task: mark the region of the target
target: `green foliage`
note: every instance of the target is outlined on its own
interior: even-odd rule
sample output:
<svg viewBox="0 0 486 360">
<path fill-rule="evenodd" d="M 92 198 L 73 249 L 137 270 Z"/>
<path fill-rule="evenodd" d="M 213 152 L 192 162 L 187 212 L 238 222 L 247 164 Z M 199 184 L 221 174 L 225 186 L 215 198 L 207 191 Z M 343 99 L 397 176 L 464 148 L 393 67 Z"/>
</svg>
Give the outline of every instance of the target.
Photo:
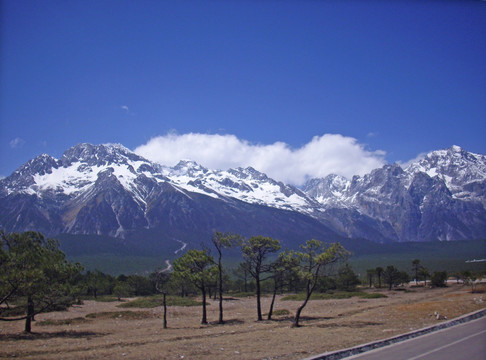
<svg viewBox="0 0 486 360">
<path fill-rule="evenodd" d="M 152 281 L 148 278 L 144 276 L 136 275 L 128 275 L 126 282 L 129 286 L 131 290 L 131 294 L 138 296 L 142 296 L 154 294 L 156 290 Z"/>
<path fill-rule="evenodd" d="M 81 286 L 88 295 L 92 295 L 96 300 L 99 295 L 113 294 L 113 289 L 115 285 L 115 280 L 112 276 L 105 274 L 98 270 L 93 271 L 89 271 L 84 275 Z"/>
<path fill-rule="evenodd" d="M 337 279 L 336 280 L 337 289 L 347 291 L 351 291 L 355 290 L 357 285 L 361 283 L 359 279 L 351 267 L 347 262 L 344 267 L 339 270 Z"/>
<path fill-rule="evenodd" d="M 118 281 L 117 282 L 113 290 L 114 295 L 116 296 L 119 301 L 124 297 L 127 297 L 132 294 L 130 285 L 126 282 Z"/>
<path fill-rule="evenodd" d="M 258 236 L 253 236 L 243 243 L 242 249 L 243 257 L 248 264 L 248 270 L 254 278 L 257 272 L 265 272 L 270 270 L 270 266 L 263 263 L 270 254 L 277 252 L 281 247 L 279 240 L 268 237 Z"/>
<path fill-rule="evenodd" d="M 286 309 L 279 309 L 274 311 L 273 310 L 273 315 L 278 316 L 282 316 L 291 314 L 290 313 L 290 311 Z"/>
<path fill-rule="evenodd" d="M 390 265 L 386 267 L 386 268 L 383 272 L 383 277 L 385 281 L 388 285 L 390 291 L 394 285 L 395 286 L 405 283 L 409 283 L 409 276 L 406 272 L 400 271 L 398 269 L 391 265 Z"/>
<path fill-rule="evenodd" d="M 38 232 L 29 231 L 21 234 L 14 233 L 10 234 L 0 233 L 0 305 L 22 297 L 27 301 L 26 312 L 18 320 L 26 319 L 25 331 L 30 332 L 31 320 L 36 313 L 53 309 L 58 309 L 59 304 L 64 308 L 72 302 L 78 289 L 74 284 L 83 268 L 78 264 L 73 264 L 67 261 L 63 252 L 58 249 L 59 245 L 57 241 L 45 238 Z M 0 310 L 0 320 L 2 320 L 4 306 Z"/>
<path fill-rule="evenodd" d="M 173 267 L 175 275 L 190 282 L 200 289 L 203 289 L 214 279 L 215 273 L 214 259 L 207 252 L 207 251 L 192 249 L 179 258 L 174 261 Z"/>
<path fill-rule="evenodd" d="M 173 269 L 175 278 L 190 282 L 201 291 L 202 297 L 202 324 L 207 324 L 206 301 L 206 293 L 209 287 L 216 279 L 218 271 L 217 266 L 215 266 L 213 257 L 209 255 L 207 251 L 192 249 L 174 261 Z"/>
<path fill-rule="evenodd" d="M 273 264 L 266 263 L 266 260 L 269 255 L 278 251 L 281 247 L 279 240 L 261 236 L 253 236 L 243 243 L 242 248 L 243 258 L 245 259 L 246 263 L 245 267 L 248 272 L 255 280 L 256 286 L 257 308 L 257 317 L 258 321 L 263 320 L 261 308 L 261 275 L 272 270 Z"/>
<path fill-rule="evenodd" d="M 317 286 L 319 281 L 326 272 L 329 273 L 332 265 L 339 263 L 347 258 L 350 254 L 347 250 L 338 243 L 327 245 L 318 240 L 308 240 L 305 244 L 301 245 L 302 252 L 299 253 L 300 262 L 297 273 L 304 284 L 306 295 L 302 303 L 297 310 L 292 327 L 299 327 L 299 321 L 301 313 Z"/>
<path fill-rule="evenodd" d="M 439 287 L 444 287 L 446 286 L 447 276 L 447 272 L 443 271 L 436 271 L 432 274 L 431 278 L 431 282 L 432 286 Z"/>
</svg>

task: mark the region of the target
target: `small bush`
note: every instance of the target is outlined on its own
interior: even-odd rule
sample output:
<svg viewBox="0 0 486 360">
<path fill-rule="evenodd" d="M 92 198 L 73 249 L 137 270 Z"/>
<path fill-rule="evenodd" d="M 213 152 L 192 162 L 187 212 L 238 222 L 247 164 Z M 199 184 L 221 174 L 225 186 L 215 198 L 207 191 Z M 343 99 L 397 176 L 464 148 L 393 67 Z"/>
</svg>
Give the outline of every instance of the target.
<svg viewBox="0 0 486 360">
<path fill-rule="evenodd" d="M 148 318 L 153 317 L 153 314 L 147 311 L 117 311 L 113 312 L 105 312 L 91 313 L 86 315 L 86 318 L 91 319 L 124 319 L 128 320 L 137 319 L 144 319 Z"/>
<path fill-rule="evenodd" d="M 281 309 L 273 311 L 273 315 L 278 316 L 289 315 L 290 313 L 290 311 L 286 309 Z"/>
<path fill-rule="evenodd" d="M 67 325 L 71 325 L 76 324 L 85 323 L 90 320 L 82 317 L 77 317 L 75 318 L 56 320 L 52 320 L 50 319 L 41 321 L 37 323 L 38 325 L 43 326 L 48 326 Z"/>
<path fill-rule="evenodd" d="M 447 273 L 444 271 L 437 271 L 433 273 L 431 277 L 431 285 L 437 287 L 446 287 Z"/>
<path fill-rule="evenodd" d="M 340 292 L 318 293 L 312 294 L 310 300 L 321 300 L 342 299 L 346 299 L 354 297 L 360 297 L 365 299 L 369 299 L 387 297 L 386 295 L 379 293 L 370 293 L 359 291 L 355 291 L 349 292 L 344 291 Z M 282 300 L 287 301 L 289 300 L 294 301 L 301 301 L 305 300 L 306 293 L 298 293 L 300 294 L 289 295 L 282 298 Z"/>
<path fill-rule="evenodd" d="M 155 296 L 151 296 L 138 298 L 134 300 L 119 305 L 116 307 L 125 308 L 151 308 L 158 307 L 163 305 L 163 297 L 159 295 Z M 167 302 L 167 306 L 197 306 L 201 305 L 201 303 L 190 298 L 184 297 L 184 298 L 176 296 L 167 296 L 166 300 Z"/>
<path fill-rule="evenodd" d="M 384 294 L 380 293 L 364 293 L 364 294 L 359 296 L 363 299 L 371 299 L 382 298 L 386 298 L 388 297 Z"/>
</svg>

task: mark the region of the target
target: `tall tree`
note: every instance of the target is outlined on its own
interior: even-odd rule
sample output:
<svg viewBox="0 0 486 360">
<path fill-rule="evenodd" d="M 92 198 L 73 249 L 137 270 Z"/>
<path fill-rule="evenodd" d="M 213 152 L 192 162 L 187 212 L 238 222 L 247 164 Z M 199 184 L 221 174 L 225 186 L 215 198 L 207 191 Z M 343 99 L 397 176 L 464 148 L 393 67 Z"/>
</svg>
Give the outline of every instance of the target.
<svg viewBox="0 0 486 360">
<path fill-rule="evenodd" d="M 304 301 L 297 310 L 292 327 L 298 327 L 300 326 L 299 322 L 302 311 L 308 302 L 317 284 L 320 277 L 330 265 L 346 259 L 350 254 L 347 250 L 338 243 L 329 244 L 328 248 L 325 244 L 318 240 L 308 240 L 305 244 L 300 246 L 302 250 L 301 255 L 302 260 L 299 269 L 299 275 L 304 280 L 306 295 Z"/>
<path fill-rule="evenodd" d="M 36 314 L 53 308 L 59 305 L 70 305 L 74 299 L 72 296 L 74 287 L 73 280 L 81 272 L 82 268 L 79 264 L 74 264 L 67 261 L 63 252 L 58 249 L 59 243 L 52 239 L 47 239 L 39 232 L 28 231 L 21 234 L 14 233 L 10 234 L 0 233 L 0 305 L 12 300 L 22 298 L 26 299 L 27 310 L 25 315 L 13 318 L 1 315 L 5 308 L 0 307 L 0 320 L 6 321 L 25 320 L 25 332 L 31 332 L 31 322 Z"/>
<path fill-rule="evenodd" d="M 418 274 L 420 278 L 424 280 L 424 285 L 426 288 L 427 284 L 427 279 L 430 275 L 428 269 L 422 266 L 419 271 Z"/>
<path fill-rule="evenodd" d="M 233 270 L 233 275 L 237 277 L 237 279 L 243 282 L 243 290 L 245 293 L 248 292 L 248 278 L 249 274 L 248 267 L 248 263 L 246 262 L 241 262 L 243 263 L 239 263 L 237 268 Z M 241 292 L 241 288 L 240 286 L 240 290 Z"/>
<path fill-rule="evenodd" d="M 422 267 L 422 266 L 419 259 L 414 259 L 412 262 L 412 270 L 415 276 L 415 283 L 417 286 L 419 277 L 420 270 Z"/>
<path fill-rule="evenodd" d="M 388 284 L 389 288 L 389 290 L 391 290 L 393 285 L 398 285 L 401 281 L 401 274 L 399 270 L 390 264 L 389 266 L 387 266 L 383 273 L 384 281 Z"/>
<path fill-rule="evenodd" d="M 271 277 L 273 280 L 273 293 L 267 319 L 270 320 L 272 319 L 273 310 L 277 292 L 283 287 L 289 284 L 292 278 L 297 274 L 298 270 L 298 266 L 301 260 L 299 252 L 288 250 L 279 254 L 278 258 L 272 265 L 272 273 Z"/>
<path fill-rule="evenodd" d="M 247 268 L 250 274 L 255 280 L 256 285 L 257 307 L 257 317 L 258 321 L 263 321 L 261 306 L 261 281 L 263 281 L 262 275 L 270 271 L 271 269 L 271 264 L 265 263 L 269 255 L 278 251 L 281 247 L 279 240 L 261 236 L 253 236 L 243 243 L 242 248 L 243 257 L 247 263 Z"/>
<path fill-rule="evenodd" d="M 206 296 L 207 292 L 207 285 L 214 277 L 214 271 L 215 269 L 213 257 L 209 255 L 207 251 L 194 249 L 190 250 L 179 258 L 175 260 L 173 265 L 174 273 L 181 278 L 190 282 L 201 291 L 202 297 L 202 324 L 207 324 Z"/>
<path fill-rule="evenodd" d="M 228 233 L 222 233 L 216 231 L 212 238 L 212 242 L 217 252 L 218 282 L 219 304 L 219 317 L 218 324 L 224 324 L 223 315 L 223 267 L 222 260 L 223 250 L 240 245 L 242 241 L 242 239 L 240 235 Z"/>
<path fill-rule="evenodd" d="M 111 293 L 110 288 L 110 276 L 98 270 L 92 271 L 87 271 L 84 277 L 84 280 L 87 291 L 88 294 L 92 294 L 96 300 L 99 294 L 106 294 Z"/>
<path fill-rule="evenodd" d="M 369 288 L 371 288 L 373 283 L 373 278 L 376 273 L 376 269 L 368 269 L 366 270 L 369 283 Z"/>
<path fill-rule="evenodd" d="M 357 285 L 361 283 L 358 277 L 355 273 L 351 266 L 347 262 L 344 266 L 339 269 L 338 274 L 336 281 L 337 288 L 340 290 L 349 291 L 354 291 Z"/>
<path fill-rule="evenodd" d="M 381 288 L 381 278 L 384 271 L 385 270 L 381 267 L 376 267 L 375 271 L 378 278 L 378 287 Z"/>
<path fill-rule="evenodd" d="M 170 268 L 163 269 L 159 269 L 154 272 L 151 276 L 156 288 L 157 292 L 162 293 L 163 297 L 163 328 L 167 330 L 167 302 L 166 298 L 168 289 L 167 289 L 170 278 Z"/>
</svg>

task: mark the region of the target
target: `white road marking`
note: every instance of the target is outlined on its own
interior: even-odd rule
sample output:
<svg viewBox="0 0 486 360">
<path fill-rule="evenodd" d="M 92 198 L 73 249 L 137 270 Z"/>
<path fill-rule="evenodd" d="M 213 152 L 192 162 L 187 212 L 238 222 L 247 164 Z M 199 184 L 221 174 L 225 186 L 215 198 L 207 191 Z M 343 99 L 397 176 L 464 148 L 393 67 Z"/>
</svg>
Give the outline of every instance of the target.
<svg viewBox="0 0 486 360">
<path fill-rule="evenodd" d="M 454 345 L 461 342 L 482 334 L 486 332 L 486 330 L 484 330 L 480 332 L 466 337 L 448 344 L 432 350 L 418 356 L 411 358 L 407 359 L 410 360 L 414 360 L 419 359 L 428 355 L 446 348 Z"/>
</svg>

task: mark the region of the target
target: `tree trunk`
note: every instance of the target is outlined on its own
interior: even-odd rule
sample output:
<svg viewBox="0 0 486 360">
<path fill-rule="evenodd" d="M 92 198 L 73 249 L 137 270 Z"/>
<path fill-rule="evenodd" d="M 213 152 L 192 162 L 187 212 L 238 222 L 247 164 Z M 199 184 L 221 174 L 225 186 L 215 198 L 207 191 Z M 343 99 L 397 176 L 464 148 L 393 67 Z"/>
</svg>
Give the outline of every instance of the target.
<svg viewBox="0 0 486 360">
<path fill-rule="evenodd" d="M 201 324 L 207 324 L 207 320 L 206 303 L 206 290 L 204 286 L 203 286 L 201 290 L 202 290 L 202 319 Z"/>
<path fill-rule="evenodd" d="M 269 311 L 267 319 L 270 320 L 272 320 L 273 309 L 276 296 L 277 290 L 277 286 L 274 287 L 274 288 L 272 300 L 271 302 Z"/>
<path fill-rule="evenodd" d="M 245 269 L 244 274 L 244 291 L 245 293 L 248 292 L 247 285 L 247 273 Z"/>
<path fill-rule="evenodd" d="M 292 327 L 300 327 L 299 321 L 300 319 L 301 313 L 310 298 L 311 294 L 312 293 L 308 293 L 304 302 L 297 310 Z"/>
<path fill-rule="evenodd" d="M 261 294 L 260 279 L 258 276 L 256 279 L 256 286 L 257 304 L 257 311 L 258 321 L 263 321 L 262 315 L 261 304 Z"/>
<path fill-rule="evenodd" d="M 163 296 L 163 306 L 164 310 L 163 321 L 163 328 L 166 329 L 167 329 L 167 309 L 166 298 L 166 294 L 164 291 Z"/>
<path fill-rule="evenodd" d="M 222 279 L 222 275 L 220 272 L 219 289 L 219 319 L 218 323 L 220 324 L 224 324 L 223 315 L 223 292 Z"/>
<path fill-rule="evenodd" d="M 31 331 L 31 323 L 34 316 L 35 309 L 34 308 L 34 304 L 32 299 L 29 295 L 28 299 L 27 310 L 27 316 L 25 324 L 25 332 L 30 333 Z"/>
</svg>

